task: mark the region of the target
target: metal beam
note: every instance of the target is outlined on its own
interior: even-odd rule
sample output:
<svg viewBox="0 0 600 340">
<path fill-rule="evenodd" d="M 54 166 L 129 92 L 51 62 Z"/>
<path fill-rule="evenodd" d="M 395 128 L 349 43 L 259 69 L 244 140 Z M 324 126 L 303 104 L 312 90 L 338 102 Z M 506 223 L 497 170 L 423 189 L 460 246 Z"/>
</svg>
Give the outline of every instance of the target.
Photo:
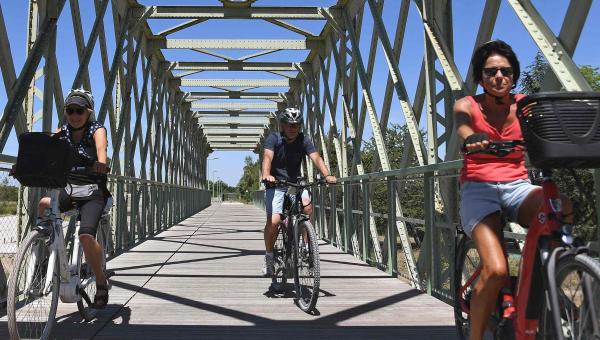
<svg viewBox="0 0 600 340">
<path fill-rule="evenodd" d="M 292 19 L 315 20 L 325 19 L 318 7 L 259 7 L 237 8 L 233 7 L 225 8 L 221 6 L 153 6 L 151 15 L 148 17 L 151 19 L 197 19 L 201 18 L 214 19 Z M 137 12 L 143 12 L 145 8 L 139 8 Z"/>
<path fill-rule="evenodd" d="M 249 116 L 270 117 L 274 115 L 271 111 L 252 111 L 230 110 L 227 111 L 194 111 L 194 117 L 211 116 L 219 115 L 224 116 Z"/>
<path fill-rule="evenodd" d="M 281 94 L 277 92 L 249 92 L 231 91 L 226 92 L 190 92 L 190 95 L 186 98 L 189 100 L 214 99 L 221 99 L 225 98 L 234 99 L 266 99 L 270 100 L 283 101 L 280 96 Z"/>
<path fill-rule="evenodd" d="M 174 62 L 173 70 L 207 71 L 296 71 L 294 63 L 290 62 L 248 62 L 232 60 L 225 62 L 183 62 L 185 61 Z M 167 62 L 166 65 L 170 65 Z"/>
<path fill-rule="evenodd" d="M 202 130 L 205 136 L 229 136 L 233 135 L 240 136 L 240 135 L 247 136 L 255 136 L 258 138 L 263 135 L 266 129 L 259 129 L 253 128 L 249 129 L 239 128 L 234 129 L 230 128 L 203 128 Z"/>
<path fill-rule="evenodd" d="M 231 117 L 227 118 L 215 117 L 202 117 L 198 119 L 198 124 L 237 124 L 248 125 L 246 124 L 255 125 L 268 125 L 270 120 L 266 118 L 242 117 Z"/>
<path fill-rule="evenodd" d="M 243 102 L 241 103 L 229 102 L 213 103 L 199 102 L 192 102 L 191 107 L 193 109 L 205 109 L 212 110 L 216 109 L 229 110 L 236 110 L 257 109 L 278 110 L 277 103 L 265 103 Z"/>
<path fill-rule="evenodd" d="M 217 87 L 289 87 L 295 81 L 288 79 L 180 79 L 180 86 L 199 86 L 210 87 L 214 86 Z"/>
<path fill-rule="evenodd" d="M 273 39 L 183 39 L 168 39 L 160 37 L 148 40 L 155 48 L 164 49 L 239 49 L 262 50 L 305 50 L 316 49 L 322 46 L 322 41 L 318 39 L 295 40 Z"/>
</svg>

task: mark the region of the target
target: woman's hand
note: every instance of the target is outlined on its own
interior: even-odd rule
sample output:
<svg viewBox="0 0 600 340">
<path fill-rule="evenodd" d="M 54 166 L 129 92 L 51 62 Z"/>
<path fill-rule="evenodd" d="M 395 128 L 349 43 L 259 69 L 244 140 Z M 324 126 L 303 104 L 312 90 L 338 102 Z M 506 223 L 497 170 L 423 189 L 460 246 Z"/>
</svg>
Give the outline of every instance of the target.
<svg viewBox="0 0 600 340">
<path fill-rule="evenodd" d="M 466 138 L 463 145 L 463 152 L 470 152 L 483 150 L 487 148 L 490 140 L 488 135 L 485 133 L 473 133 Z"/>
<path fill-rule="evenodd" d="M 103 174 L 107 173 L 107 167 L 105 163 L 102 163 L 97 161 L 95 161 L 92 167 L 92 171 L 97 173 L 101 173 Z"/>
<path fill-rule="evenodd" d="M 324 176 L 326 177 L 324 178 L 327 184 L 333 184 L 337 183 L 337 178 L 335 176 L 331 175 L 326 175 L 328 176 Z"/>
</svg>

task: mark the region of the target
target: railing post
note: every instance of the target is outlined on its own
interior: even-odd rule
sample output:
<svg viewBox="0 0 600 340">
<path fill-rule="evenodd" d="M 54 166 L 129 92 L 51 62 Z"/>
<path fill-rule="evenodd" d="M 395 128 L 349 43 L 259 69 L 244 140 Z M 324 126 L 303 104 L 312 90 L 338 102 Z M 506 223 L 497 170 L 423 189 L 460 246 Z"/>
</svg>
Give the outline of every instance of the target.
<svg viewBox="0 0 600 340">
<path fill-rule="evenodd" d="M 336 187 L 338 186 L 333 185 L 335 186 L 331 186 L 331 205 L 330 209 L 331 213 L 331 221 L 330 225 L 332 226 L 332 231 L 331 244 L 339 248 L 339 244 L 337 242 L 337 229 L 336 231 L 337 224 L 337 220 L 336 191 Z"/>
<path fill-rule="evenodd" d="M 387 271 L 390 275 L 395 276 L 397 275 L 397 261 L 396 220 L 396 210 L 395 201 L 394 183 L 393 178 L 389 177 L 387 179 L 388 205 L 387 234 L 388 261 L 387 262 Z"/>
<path fill-rule="evenodd" d="M 369 251 L 369 244 L 368 240 L 370 220 L 370 211 L 369 207 L 370 197 L 370 187 L 369 183 L 367 179 L 362 180 L 363 191 L 363 195 L 362 208 L 363 212 L 362 235 L 361 239 L 362 247 L 362 259 L 366 262 L 370 262 L 368 261 Z"/>
<path fill-rule="evenodd" d="M 350 253 L 352 252 L 351 242 L 350 240 L 351 230 L 350 226 L 352 209 L 350 202 L 350 198 L 351 196 L 350 191 L 351 186 L 348 182 L 344 182 L 343 187 L 344 192 L 343 193 L 343 221 L 344 219 L 343 228 L 343 248 L 345 252 Z"/>
<path fill-rule="evenodd" d="M 432 265 L 433 259 L 432 247 L 433 243 L 434 215 L 434 207 L 435 201 L 433 183 L 433 174 L 427 171 L 424 175 L 424 190 L 425 220 L 425 250 L 423 255 L 425 258 L 425 267 L 427 280 L 426 284 L 427 294 L 431 296 L 434 283 L 434 275 L 433 270 L 434 266 Z"/>
</svg>

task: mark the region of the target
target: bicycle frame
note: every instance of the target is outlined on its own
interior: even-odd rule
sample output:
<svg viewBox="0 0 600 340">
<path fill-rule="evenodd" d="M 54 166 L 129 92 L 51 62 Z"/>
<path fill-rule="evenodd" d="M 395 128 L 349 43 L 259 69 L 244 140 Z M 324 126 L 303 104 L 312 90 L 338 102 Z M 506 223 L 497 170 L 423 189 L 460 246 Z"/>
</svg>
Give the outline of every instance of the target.
<svg viewBox="0 0 600 340">
<path fill-rule="evenodd" d="M 516 315 L 514 321 L 515 336 L 516 340 L 532 340 L 536 337 L 541 308 L 545 290 L 552 290 L 548 283 L 547 269 L 549 260 L 554 260 L 551 255 L 557 244 L 553 237 L 562 227 L 562 207 L 560 195 L 556 184 L 552 178 L 550 170 L 543 170 L 543 179 L 542 188 L 544 200 L 541 208 L 531 222 L 525 239 L 516 287 L 514 294 L 514 304 Z M 481 264 L 459 290 L 459 296 L 463 296 L 464 292 L 479 275 L 481 271 Z M 460 299 L 461 309 L 466 313 L 471 313 L 464 300 Z M 572 241 L 569 234 L 562 242 L 569 247 Z M 544 289 L 538 290 L 533 294 L 531 289 L 534 285 L 538 287 L 543 284 Z M 558 306 L 551 306 L 553 311 L 557 311 Z"/>
</svg>

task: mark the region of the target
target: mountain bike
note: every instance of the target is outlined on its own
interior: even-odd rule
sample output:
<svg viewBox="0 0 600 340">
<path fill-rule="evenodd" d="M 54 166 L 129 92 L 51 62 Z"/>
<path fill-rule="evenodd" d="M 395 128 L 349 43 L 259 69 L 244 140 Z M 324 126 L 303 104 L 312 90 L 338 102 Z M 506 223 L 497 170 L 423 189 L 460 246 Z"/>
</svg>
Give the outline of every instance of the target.
<svg viewBox="0 0 600 340">
<path fill-rule="evenodd" d="M 560 194 L 556 184 L 552 178 L 552 168 L 578 167 L 583 168 L 600 167 L 600 148 L 589 144 L 597 144 L 600 136 L 600 93 L 546 93 L 526 97 L 519 102 L 517 111 L 525 141 L 508 141 L 492 142 L 483 152 L 502 157 L 516 150 L 527 148 L 532 166 L 542 169 L 544 204 L 529 226 L 522 252 L 518 275 L 509 280 L 499 294 L 496 308 L 488 324 L 488 329 L 496 339 L 600 339 L 600 263 L 592 255 L 588 246 L 573 236 L 573 226 L 563 222 Z M 470 332 L 470 302 L 474 286 L 482 269 L 474 242 L 459 230 L 457 237 L 454 280 L 455 298 L 454 308 L 457 333 L 461 339 L 468 339 Z M 519 252 L 518 246 L 513 241 L 505 243 L 505 255 L 507 259 L 512 251 Z M 573 143 L 576 136 L 584 136 L 583 143 Z"/>
<path fill-rule="evenodd" d="M 94 307 L 92 299 L 96 292 L 96 282 L 93 270 L 87 263 L 77 235 L 78 223 L 78 213 L 77 209 L 64 213 L 71 218 L 66 234 L 63 233 L 63 220 L 59 212 L 58 199 L 60 189 L 53 187 L 51 191 L 51 208 L 46 209 L 42 221 L 32 228 L 19 245 L 8 284 L 7 309 L 8 328 L 12 339 L 27 338 L 49 339 L 54 327 L 59 295 L 63 303 L 76 303 L 80 314 L 85 321 L 89 321 L 96 317 L 97 311 Z M 101 265 L 107 279 L 114 273 L 106 271 L 106 255 L 108 251 L 110 232 L 110 211 L 113 198 L 109 198 L 106 204 L 98 226 L 96 238 L 102 250 Z M 95 175 L 90 173 L 84 168 L 73 168 L 68 176 L 75 176 L 80 180 L 86 178 L 93 179 Z"/>
<path fill-rule="evenodd" d="M 287 279 L 293 276 L 297 303 L 300 309 L 308 313 L 315 308 L 319 294 L 320 276 L 320 262 L 318 242 L 316 232 L 308 216 L 303 213 L 302 192 L 312 186 L 324 184 L 324 180 L 317 181 L 312 183 L 306 183 L 302 180 L 297 183 L 279 180 L 274 183 L 264 183 L 268 186 L 283 187 L 289 188 L 284 198 L 284 205 L 281 222 L 277 227 L 278 231 L 273 253 L 274 257 L 274 273 L 272 277 L 272 287 L 276 290 L 280 290 L 285 286 Z"/>
</svg>

